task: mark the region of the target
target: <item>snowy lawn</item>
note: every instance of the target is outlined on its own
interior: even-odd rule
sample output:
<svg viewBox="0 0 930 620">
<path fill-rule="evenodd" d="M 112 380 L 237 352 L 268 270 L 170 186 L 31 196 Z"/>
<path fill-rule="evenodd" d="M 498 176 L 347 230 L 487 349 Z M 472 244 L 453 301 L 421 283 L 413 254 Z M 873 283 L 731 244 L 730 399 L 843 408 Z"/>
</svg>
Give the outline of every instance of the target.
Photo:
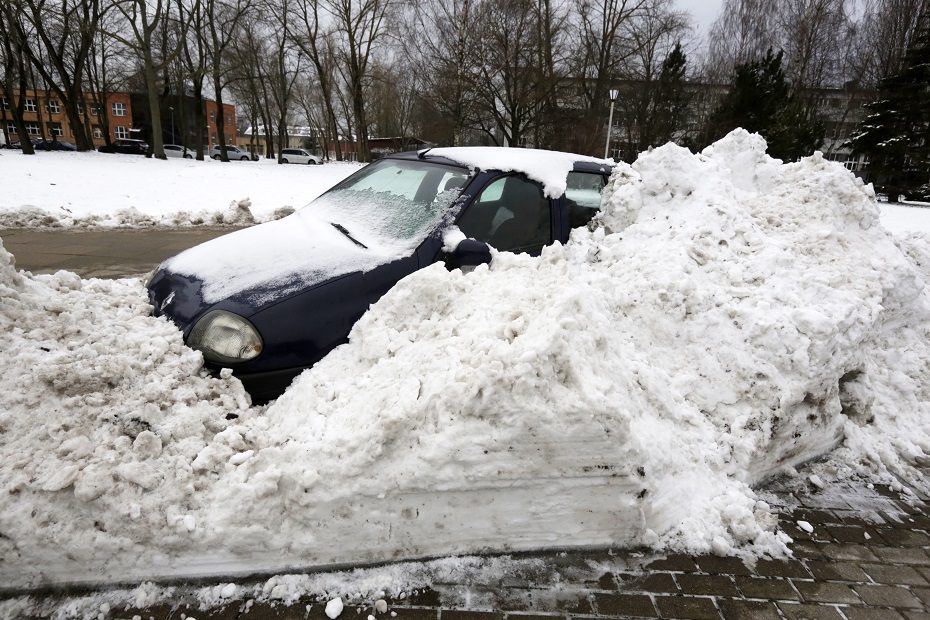
<svg viewBox="0 0 930 620">
<path fill-rule="evenodd" d="M 886 229 L 894 233 L 900 234 L 913 232 L 930 233 L 930 204 L 915 204 L 911 206 L 899 204 L 880 203 L 881 215 L 881 222 Z"/>
<path fill-rule="evenodd" d="M 643 154 L 633 166 L 619 166 L 606 189 L 596 227 L 574 230 L 570 243 L 547 248 L 539 258 L 503 253 L 468 274 L 433 265 L 401 281 L 359 321 L 348 342 L 298 378 L 284 395 L 266 407 L 251 407 L 235 379 L 209 377 L 170 323 L 150 316 L 141 282 L 84 280 L 67 273 L 33 277 L 18 273 L 0 246 L 0 440 L 0 583 L 29 585 L 76 580 L 206 574 L 551 546 L 626 545 L 756 557 L 789 554 L 787 536 L 755 489 L 770 475 L 829 452 L 820 477 L 862 475 L 905 492 L 930 489 L 916 465 L 930 453 L 930 294 L 930 245 L 922 234 L 896 239 L 881 226 L 873 192 L 840 165 L 816 156 L 788 166 L 767 158 L 762 138 L 737 130 L 698 156 L 671 144 Z"/>
<path fill-rule="evenodd" d="M 263 221 L 304 205 L 360 167 L 350 163 L 327 163 L 319 166 L 279 165 L 272 160 L 263 159 L 257 162 L 223 162 L 177 159 L 159 160 L 121 154 L 41 152 L 34 156 L 25 156 L 15 150 L 0 150 L 0 178 L 4 179 L 4 188 L 0 195 L 0 227 L 67 226 L 182 226 L 200 224 L 249 223 L 249 216 L 244 217 L 240 210 L 230 208 L 231 203 L 241 203 L 250 208 L 255 220 Z"/>
</svg>

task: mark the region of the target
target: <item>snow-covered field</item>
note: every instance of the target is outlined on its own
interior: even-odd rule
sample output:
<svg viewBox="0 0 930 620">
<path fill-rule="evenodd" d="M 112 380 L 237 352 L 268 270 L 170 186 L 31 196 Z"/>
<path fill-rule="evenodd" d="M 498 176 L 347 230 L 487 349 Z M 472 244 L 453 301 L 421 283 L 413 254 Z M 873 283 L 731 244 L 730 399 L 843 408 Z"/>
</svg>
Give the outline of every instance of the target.
<svg viewBox="0 0 930 620">
<path fill-rule="evenodd" d="M 202 162 L 177 158 L 164 161 L 121 154 L 41 152 L 32 157 L 13 150 L 0 150 L 0 177 L 5 181 L 0 197 L 0 227 L 71 226 L 177 226 L 250 223 L 240 209 L 229 209 L 232 203 L 241 203 L 251 209 L 251 216 L 260 221 L 272 219 L 302 206 L 359 168 L 358 164 L 330 162 L 319 166 L 279 165 L 273 160 L 263 159 L 257 162 L 217 162 L 209 159 Z"/>
<path fill-rule="evenodd" d="M 821 476 L 864 475 L 902 490 L 930 488 L 914 464 L 930 452 L 930 294 L 930 244 L 922 234 L 895 238 L 882 227 L 872 191 L 840 166 L 817 156 L 787 166 L 766 157 L 762 139 L 738 130 L 698 156 L 671 144 L 643 154 L 633 166 L 619 166 L 605 192 L 596 228 L 575 230 L 568 245 L 547 248 L 539 258 L 496 253 L 492 264 L 465 274 L 435 264 L 403 280 L 361 319 L 347 343 L 297 379 L 284 395 L 266 407 L 251 407 L 236 379 L 209 377 L 170 323 L 150 316 L 139 280 L 89 281 L 63 272 L 45 277 L 16 273 L 11 256 L 0 247 L 0 454 L 0 583 L 23 585 L 96 579 L 208 574 L 475 552 L 577 545 L 630 545 L 754 556 L 790 553 L 773 514 L 754 489 L 769 475 L 830 452 Z"/>
<path fill-rule="evenodd" d="M 916 203 L 911 206 L 897 204 L 879 203 L 882 225 L 888 230 L 897 234 L 901 234 L 915 232 L 930 233 L 930 204 L 920 204 Z"/>
</svg>

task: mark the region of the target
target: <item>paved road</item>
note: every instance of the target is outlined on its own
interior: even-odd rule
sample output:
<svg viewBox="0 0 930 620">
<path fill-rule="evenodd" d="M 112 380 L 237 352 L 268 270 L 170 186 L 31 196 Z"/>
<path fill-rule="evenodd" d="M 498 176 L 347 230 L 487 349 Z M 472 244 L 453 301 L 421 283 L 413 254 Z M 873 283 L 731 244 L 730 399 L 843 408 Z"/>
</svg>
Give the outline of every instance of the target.
<svg viewBox="0 0 930 620">
<path fill-rule="evenodd" d="M 200 227 L 195 229 L 152 229 L 62 230 L 0 229 L 0 237 L 5 248 L 14 254 L 17 267 L 36 273 L 51 273 L 62 269 L 72 271 L 84 277 L 116 277 L 147 273 L 166 258 L 202 242 L 229 232 L 234 229 Z"/>
</svg>

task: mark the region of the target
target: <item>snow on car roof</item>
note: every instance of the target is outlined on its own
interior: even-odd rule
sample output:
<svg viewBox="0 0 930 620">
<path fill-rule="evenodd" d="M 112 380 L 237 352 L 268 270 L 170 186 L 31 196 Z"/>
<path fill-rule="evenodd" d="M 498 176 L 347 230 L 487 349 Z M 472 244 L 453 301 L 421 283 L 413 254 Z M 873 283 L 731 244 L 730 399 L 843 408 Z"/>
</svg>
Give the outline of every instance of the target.
<svg viewBox="0 0 930 620">
<path fill-rule="evenodd" d="M 612 159 L 602 159 L 570 153 L 546 150 L 503 147 L 441 147 L 419 151 L 427 156 L 440 156 L 472 168 L 521 173 L 543 185 L 545 195 L 555 199 L 566 191 L 568 173 L 572 171 L 576 163 L 585 162 L 603 166 L 606 173 L 616 164 Z"/>
</svg>

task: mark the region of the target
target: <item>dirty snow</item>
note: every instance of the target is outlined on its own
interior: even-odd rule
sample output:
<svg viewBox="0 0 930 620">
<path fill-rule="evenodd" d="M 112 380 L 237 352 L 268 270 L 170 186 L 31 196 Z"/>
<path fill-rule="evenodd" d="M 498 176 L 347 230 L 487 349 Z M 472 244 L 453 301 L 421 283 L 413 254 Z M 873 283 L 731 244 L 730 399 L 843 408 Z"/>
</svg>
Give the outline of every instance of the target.
<svg viewBox="0 0 930 620">
<path fill-rule="evenodd" d="M 266 408 L 248 408 L 236 380 L 208 378 L 167 322 L 149 317 L 139 281 L 84 281 L 68 273 L 34 277 L 17 273 L 0 248 L 0 486 L 7 499 L 0 513 L 0 582 L 22 585 L 93 579 L 212 574 L 506 549 L 515 550 L 568 545 L 628 545 L 754 556 L 789 552 L 768 503 L 753 490 L 766 476 L 832 450 L 833 461 L 902 490 L 930 490 L 913 463 L 930 452 L 927 426 L 930 347 L 930 246 L 922 235 L 894 238 L 881 227 L 873 192 L 841 166 L 817 156 L 786 165 L 766 157 L 762 138 L 738 130 L 697 155 L 670 144 L 643 154 L 633 166 L 620 165 L 607 188 L 595 227 L 575 230 L 568 245 L 547 248 L 539 258 L 501 253 L 466 275 L 435 264 L 403 280 L 360 320 L 347 343 L 297 379 L 288 392 Z"/>
<path fill-rule="evenodd" d="M 333 162 L 318 166 L 279 165 L 273 160 L 263 159 L 256 162 L 223 162 L 174 159 L 163 161 L 137 156 L 113 154 L 41 152 L 32 157 L 13 150 L 0 150 L 0 178 L 6 181 L 0 197 L 0 228 L 37 227 L 128 227 L 244 224 L 275 219 L 300 208 L 359 168 L 358 164 Z M 237 213 L 244 206 L 249 214 Z"/>
</svg>

